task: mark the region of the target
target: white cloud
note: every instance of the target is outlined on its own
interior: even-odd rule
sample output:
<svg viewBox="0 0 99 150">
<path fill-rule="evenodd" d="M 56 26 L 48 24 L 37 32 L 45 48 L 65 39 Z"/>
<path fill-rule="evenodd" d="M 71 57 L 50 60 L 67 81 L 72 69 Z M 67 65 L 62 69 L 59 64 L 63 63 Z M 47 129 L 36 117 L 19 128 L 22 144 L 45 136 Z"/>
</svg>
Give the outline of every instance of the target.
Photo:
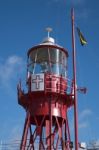
<svg viewBox="0 0 99 150">
<path fill-rule="evenodd" d="M 17 125 L 13 127 L 10 133 L 11 133 L 9 137 L 10 140 L 21 140 L 22 134 L 22 132 L 23 130 L 21 125 Z"/>
<path fill-rule="evenodd" d="M 81 134 L 85 132 L 86 132 L 86 130 L 90 128 L 90 122 L 91 116 L 93 113 L 90 109 L 86 108 L 88 109 L 85 109 L 79 112 L 78 117 L 78 126 L 79 134 Z M 69 119 L 69 122 L 70 132 L 72 136 L 73 138 L 74 136 L 74 125 L 75 127 L 74 122 L 74 117 L 73 113 L 74 113 L 71 109 L 68 115 Z"/>
<path fill-rule="evenodd" d="M 22 58 L 18 56 L 14 55 L 11 55 L 13 56 L 9 56 L 6 60 L 1 60 L 0 63 L 0 84 L 3 86 L 9 86 L 7 85 L 11 83 L 8 82 L 13 82 L 14 78 L 15 80 L 20 74 L 21 76 L 21 74 L 25 68 L 24 65 L 25 67 L 24 63 L 25 64 Z"/>
<path fill-rule="evenodd" d="M 85 122 L 79 123 L 79 129 L 86 128 L 90 125 L 89 124 L 86 120 Z"/>
<path fill-rule="evenodd" d="M 4 92 L 9 95 L 15 94 L 15 86 L 17 86 L 17 84 L 20 78 L 24 78 L 23 77 L 25 74 L 25 64 L 22 58 L 16 55 L 11 55 L 13 56 L 10 56 L 6 59 L 0 59 L 0 90 Z"/>
<path fill-rule="evenodd" d="M 79 118 L 80 120 L 84 119 L 92 114 L 92 111 L 90 109 L 86 109 L 84 110 L 80 113 Z"/>
<path fill-rule="evenodd" d="M 81 129 L 88 128 L 90 124 L 88 120 L 89 116 L 93 115 L 92 114 L 92 111 L 90 109 L 86 109 L 82 111 L 79 115 L 79 129 Z"/>
<path fill-rule="evenodd" d="M 19 125 L 15 125 L 17 126 L 14 126 L 10 132 L 8 139 L 8 140 L 2 142 L 2 150 L 3 148 L 12 150 L 14 149 L 15 150 L 19 149 L 22 136 L 22 127 Z"/>
<path fill-rule="evenodd" d="M 21 71 L 23 65 L 23 61 L 21 57 L 14 55 L 7 58 L 7 59 L 2 61 L 1 63 L 0 61 L 0 82 L 7 80 L 9 80 L 15 76 L 19 71 Z"/>
<path fill-rule="evenodd" d="M 88 120 L 89 116 L 93 115 L 92 114 L 92 111 L 89 109 L 84 109 L 83 111 L 78 114 L 78 126 L 80 130 L 83 129 L 88 128 L 90 126 L 89 119 Z M 74 131 L 74 118 L 72 117 L 70 121 L 69 121 L 71 133 L 72 132 Z M 72 111 L 72 113 L 73 113 L 73 112 Z"/>
<path fill-rule="evenodd" d="M 98 150 L 99 146 L 99 139 L 97 140 L 93 140 L 89 142 L 88 147 L 88 148 L 93 149 L 91 148 L 95 149 L 96 148 Z"/>
<path fill-rule="evenodd" d="M 98 139 L 95 143 L 96 146 L 99 146 L 99 141 Z"/>
<path fill-rule="evenodd" d="M 23 122 L 17 121 L 18 122 L 14 121 L 9 122 L 12 124 L 10 124 L 6 122 L 3 123 L 2 128 L 0 133 L 1 133 L 1 138 L 2 142 L 0 143 L 2 143 L 0 148 L 5 149 L 14 150 L 12 149 L 16 150 L 20 149 L 19 148 L 22 136 L 23 128 Z M 5 130 L 4 136 L 3 133 L 2 132 L 4 132 Z M 3 135 L 3 139 L 2 140 L 2 135 Z M 8 129 L 9 127 L 9 131 Z"/>
<path fill-rule="evenodd" d="M 7 63 L 11 65 L 15 64 L 19 64 L 22 63 L 22 58 L 15 55 L 11 56 L 10 56 L 7 61 Z"/>
</svg>

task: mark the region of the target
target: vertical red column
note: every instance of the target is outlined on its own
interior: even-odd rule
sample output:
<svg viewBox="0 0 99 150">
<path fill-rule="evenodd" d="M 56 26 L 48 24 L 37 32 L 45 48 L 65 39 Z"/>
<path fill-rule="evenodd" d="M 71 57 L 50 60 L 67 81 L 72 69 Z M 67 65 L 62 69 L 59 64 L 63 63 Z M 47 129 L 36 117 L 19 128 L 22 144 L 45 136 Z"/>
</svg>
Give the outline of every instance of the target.
<svg viewBox="0 0 99 150">
<path fill-rule="evenodd" d="M 50 121 L 48 120 L 46 120 L 46 143 L 48 150 L 51 150 L 50 139 Z"/>
<path fill-rule="evenodd" d="M 22 137 L 21 145 L 20 146 L 20 150 L 25 150 L 26 148 L 27 139 L 28 131 L 30 124 L 30 116 L 28 112 L 27 111 L 27 115 L 25 120 L 24 129 Z"/>
</svg>

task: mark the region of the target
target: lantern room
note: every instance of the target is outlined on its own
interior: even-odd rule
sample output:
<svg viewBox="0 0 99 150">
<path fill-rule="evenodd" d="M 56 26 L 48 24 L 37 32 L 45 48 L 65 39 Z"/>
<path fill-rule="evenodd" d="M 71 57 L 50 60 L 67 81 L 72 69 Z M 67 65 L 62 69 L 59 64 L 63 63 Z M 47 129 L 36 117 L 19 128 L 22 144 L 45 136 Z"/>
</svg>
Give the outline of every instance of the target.
<svg viewBox="0 0 99 150">
<path fill-rule="evenodd" d="M 34 48 L 29 49 L 28 54 L 28 72 L 31 74 L 49 73 L 52 74 L 59 76 L 63 76 L 61 77 L 66 78 L 67 74 L 67 59 L 68 55 L 67 51 L 63 48 L 56 44 L 55 45 L 55 40 L 53 38 L 49 37 L 45 38 L 43 42 L 37 46 L 33 47 Z"/>
</svg>

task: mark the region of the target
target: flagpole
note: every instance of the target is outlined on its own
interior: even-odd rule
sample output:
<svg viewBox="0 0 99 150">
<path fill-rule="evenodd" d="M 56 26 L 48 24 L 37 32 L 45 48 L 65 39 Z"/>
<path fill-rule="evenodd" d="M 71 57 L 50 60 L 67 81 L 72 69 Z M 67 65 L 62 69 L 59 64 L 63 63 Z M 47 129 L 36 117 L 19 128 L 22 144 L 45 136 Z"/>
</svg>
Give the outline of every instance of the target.
<svg viewBox="0 0 99 150">
<path fill-rule="evenodd" d="M 76 56 L 75 41 L 75 34 L 74 19 L 74 8 L 71 9 L 71 14 L 72 28 L 72 46 L 73 60 L 73 83 L 74 87 L 73 85 L 74 91 L 74 123 L 75 137 L 75 150 L 78 150 L 78 115 L 77 100 L 77 91 L 76 76 Z"/>
</svg>

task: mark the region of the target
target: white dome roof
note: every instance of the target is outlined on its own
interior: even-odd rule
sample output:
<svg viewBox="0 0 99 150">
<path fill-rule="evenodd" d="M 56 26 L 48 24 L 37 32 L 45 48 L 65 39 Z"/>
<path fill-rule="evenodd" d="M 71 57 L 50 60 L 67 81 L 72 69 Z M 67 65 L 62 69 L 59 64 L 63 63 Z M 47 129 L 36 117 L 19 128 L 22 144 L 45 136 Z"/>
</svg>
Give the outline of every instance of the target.
<svg viewBox="0 0 99 150">
<path fill-rule="evenodd" d="M 55 44 L 55 39 L 51 37 L 46 37 L 45 39 L 44 37 L 43 43 L 46 44 Z"/>
</svg>

